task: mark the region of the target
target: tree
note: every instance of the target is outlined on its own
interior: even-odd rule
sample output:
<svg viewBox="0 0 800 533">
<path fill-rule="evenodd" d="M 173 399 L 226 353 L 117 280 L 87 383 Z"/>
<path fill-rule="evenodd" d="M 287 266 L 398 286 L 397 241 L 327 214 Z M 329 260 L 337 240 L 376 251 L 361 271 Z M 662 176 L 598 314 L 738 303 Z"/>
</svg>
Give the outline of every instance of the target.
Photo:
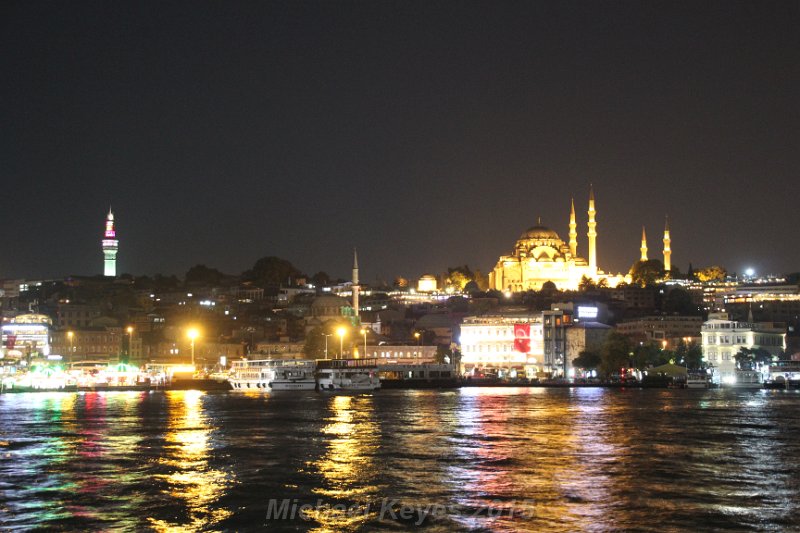
<svg viewBox="0 0 800 533">
<path fill-rule="evenodd" d="M 325 271 L 321 271 L 314 274 L 311 278 L 312 283 L 317 287 L 327 286 L 331 284 L 331 278 Z"/>
<path fill-rule="evenodd" d="M 251 270 L 244 272 L 243 276 L 247 281 L 251 281 L 260 286 L 279 286 L 285 284 L 292 284 L 295 278 L 301 276 L 301 272 L 296 268 L 287 260 L 272 256 L 259 258 Z"/>
<path fill-rule="evenodd" d="M 594 290 L 598 287 L 593 280 L 587 276 L 583 275 L 579 283 L 578 288 L 579 291 L 584 292 Z"/>
<path fill-rule="evenodd" d="M 703 358 L 702 347 L 695 342 L 691 342 L 688 346 L 688 348 L 684 356 L 684 363 L 687 368 L 693 370 L 697 370 L 703 367 Z"/>
<path fill-rule="evenodd" d="M 199 264 L 190 268 L 185 275 L 186 284 L 202 285 L 209 286 L 217 286 L 225 275 L 223 273 L 216 269 L 208 267 L 203 264 Z"/>
<path fill-rule="evenodd" d="M 700 308 L 693 302 L 691 294 L 686 290 L 679 287 L 674 287 L 669 290 L 663 302 L 663 311 L 668 314 L 691 315 L 696 315 L 700 314 Z"/>
<path fill-rule="evenodd" d="M 480 291 L 485 291 L 489 290 L 489 276 L 484 274 L 477 268 L 474 273 L 474 280 L 477 284 Z"/>
<path fill-rule="evenodd" d="M 599 352 L 595 350 L 585 350 L 580 352 L 577 358 L 573 359 L 572 364 L 573 367 L 585 370 L 596 370 L 599 366 L 601 362 L 601 356 Z"/>
<path fill-rule="evenodd" d="M 769 364 L 772 360 L 772 355 L 766 350 L 762 348 L 756 348 L 750 349 L 743 346 L 734 356 L 738 368 L 742 370 L 754 370 L 761 366 Z"/>
<path fill-rule="evenodd" d="M 726 269 L 717 265 L 699 269 L 695 273 L 697 279 L 702 282 L 716 281 L 720 281 L 724 280 L 727 274 Z"/>
<path fill-rule="evenodd" d="M 662 278 L 664 274 L 664 270 L 663 263 L 656 259 L 651 259 L 646 261 L 638 261 L 631 267 L 630 272 L 632 283 L 641 287 L 645 287 L 650 285 L 654 285 L 657 280 Z"/>
<path fill-rule="evenodd" d="M 322 359 L 325 354 L 325 341 L 324 330 L 320 327 L 315 327 L 306 334 L 306 336 L 303 351 L 304 355 L 308 358 L 315 359 Z"/>
<path fill-rule="evenodd" d="M 634 355 L 632 361 L 633 367 L 640 371 L 654 366 L 659 366 L 666 363 L 664 359 L 663 351 L 654 343 L 647 343 L 636 346 L 633 351 Z"/>
<path fill-rule="evenodd" d="M 619 372 L 623 368 L 628 368 L 630 361 L 631 345 L 631 341 L 629 337 L 613 330 L 607 337 L 600 351 L 601 358 L 600 369 L 601 374 L 607 378 L 614 374 Z"/>
<path fill-rule="evenodd" d="M 462 266 L 452 267 L 447 269 L 446 285 L 460 291 L 471 281 L 474 281 L 475 277 L 474 275 L 467 265 Z"/>
</svg>

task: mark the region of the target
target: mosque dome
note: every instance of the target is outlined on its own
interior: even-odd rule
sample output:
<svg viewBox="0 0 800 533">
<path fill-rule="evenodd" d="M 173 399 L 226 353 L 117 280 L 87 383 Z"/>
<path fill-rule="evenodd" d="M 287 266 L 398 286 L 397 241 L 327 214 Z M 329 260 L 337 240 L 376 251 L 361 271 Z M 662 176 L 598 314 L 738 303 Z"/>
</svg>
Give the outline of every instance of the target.
<svg viewBox="0 0 800 533">
<path fill-rule="evenodd" d="M 547 239 L 560 240 L 558 234 L 553 230 L 539 223 L 536 225 L 529 228 L 520 236 L 520 240 L 531 239 L 540 240 Z"/>
</svg>

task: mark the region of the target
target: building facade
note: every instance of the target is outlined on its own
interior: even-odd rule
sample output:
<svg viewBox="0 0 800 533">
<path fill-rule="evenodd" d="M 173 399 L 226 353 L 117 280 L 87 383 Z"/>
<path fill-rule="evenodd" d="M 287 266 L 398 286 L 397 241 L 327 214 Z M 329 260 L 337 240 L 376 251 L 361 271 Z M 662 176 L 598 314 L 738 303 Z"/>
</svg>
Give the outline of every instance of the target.
<svg viewBox="0 0 800 533">
<path fill-rule="evenodd" d="M 769 322 L 742 322 L 730 320 L 729 315 L 725 313 L 712 313 L 701 328 L 703 356 L 705 362 L 712 370 L 712 378 L 716 383 L 735 383 L 737 367 L 735 357 L 741 348 L 756 349 L 762 348 L 776 357 L 786 349 L 786 329 L 784 324 Z"/>
<path fill-rule="evenodd" d="M 675 348 L 681 340 L 688 343 L 701 341 L 701 329 L 703 322 L 702 317 L 696 316 L 665 315 L 663 316 L 647 316 L 622 322 L 616 325 L 617 331 L 632 338 L 636 342 L 658 343 L 663 348 Z"/>
<path fill-rule="evenodd" d="M 538 378 L 544 370 L 544 343 L 541 313 L 529 314 L 478 316 L 465 317 L 460 327 L 461 373 L 469 376 L 494 375 L 501 377 L 519 377 Z"/>
</svg>

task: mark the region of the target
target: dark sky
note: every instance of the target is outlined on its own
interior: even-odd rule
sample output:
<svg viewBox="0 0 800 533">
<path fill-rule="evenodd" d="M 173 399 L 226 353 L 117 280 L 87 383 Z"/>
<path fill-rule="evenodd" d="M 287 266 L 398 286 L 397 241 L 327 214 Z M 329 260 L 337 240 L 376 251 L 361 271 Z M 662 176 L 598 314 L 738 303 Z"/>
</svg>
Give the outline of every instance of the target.
<svg viewBox="0 0 800 533">
<path fill-rule="evenodd" d="M 647 225 L 651 255 L 659 251 L 665 213 L 671 217 L 673 262 L 683 269 L 717 263 L 737 272 L 750 265 L 762 273 L 800 270 L 798 175 L 800 161 L 800 1 L 781 2 L 578 2 L 296 1 L 274 2 L 33 2 L 26 0 L 0 6 L 0 174 L 3 190 L 0 278 L 100 273 L 102 221 L 110 203 L 118 217 L 119 272 L 180 274 L 199 262 L 236 274 L 265 254 L 287 258 L 303 271 L 348 276 L 353 246 L 358 247 L 363 281 L 435 273 L 461 263 L 486 272 L 539 215 L 566 240 L 570 196 L 575 196 L 579 227 L 579 253 L 586 254 L 586 206 L 589 184 L 594 183 L 598 212 L 598 264 L 609 271 L 626 270 L 638 257 L 641 225 Z"/>
</svg>

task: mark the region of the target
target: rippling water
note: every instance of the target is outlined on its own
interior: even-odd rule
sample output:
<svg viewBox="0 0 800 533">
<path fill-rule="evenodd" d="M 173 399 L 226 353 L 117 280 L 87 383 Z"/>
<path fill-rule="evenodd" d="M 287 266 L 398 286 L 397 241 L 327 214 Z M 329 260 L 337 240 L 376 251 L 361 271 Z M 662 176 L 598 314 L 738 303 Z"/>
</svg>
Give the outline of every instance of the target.
<svg viewBox="0 0 800 533">
<path fill-rule="evenodd" d="M 427 530 L 557 531 L 633 529 L 651 531 L 698 529 L 735 530 L 786 530 L 797 526 L 800 509 L 800 393 L 793 391 L 660 390 L 467 388 L 453 391 L 387 391 L 355 396 L 327 396 L 312 392 L 266 396 L 188 391 L 0 394 L 0 529 L 133 530 L 405 530 L 421 520 Z"/>
</svg>

